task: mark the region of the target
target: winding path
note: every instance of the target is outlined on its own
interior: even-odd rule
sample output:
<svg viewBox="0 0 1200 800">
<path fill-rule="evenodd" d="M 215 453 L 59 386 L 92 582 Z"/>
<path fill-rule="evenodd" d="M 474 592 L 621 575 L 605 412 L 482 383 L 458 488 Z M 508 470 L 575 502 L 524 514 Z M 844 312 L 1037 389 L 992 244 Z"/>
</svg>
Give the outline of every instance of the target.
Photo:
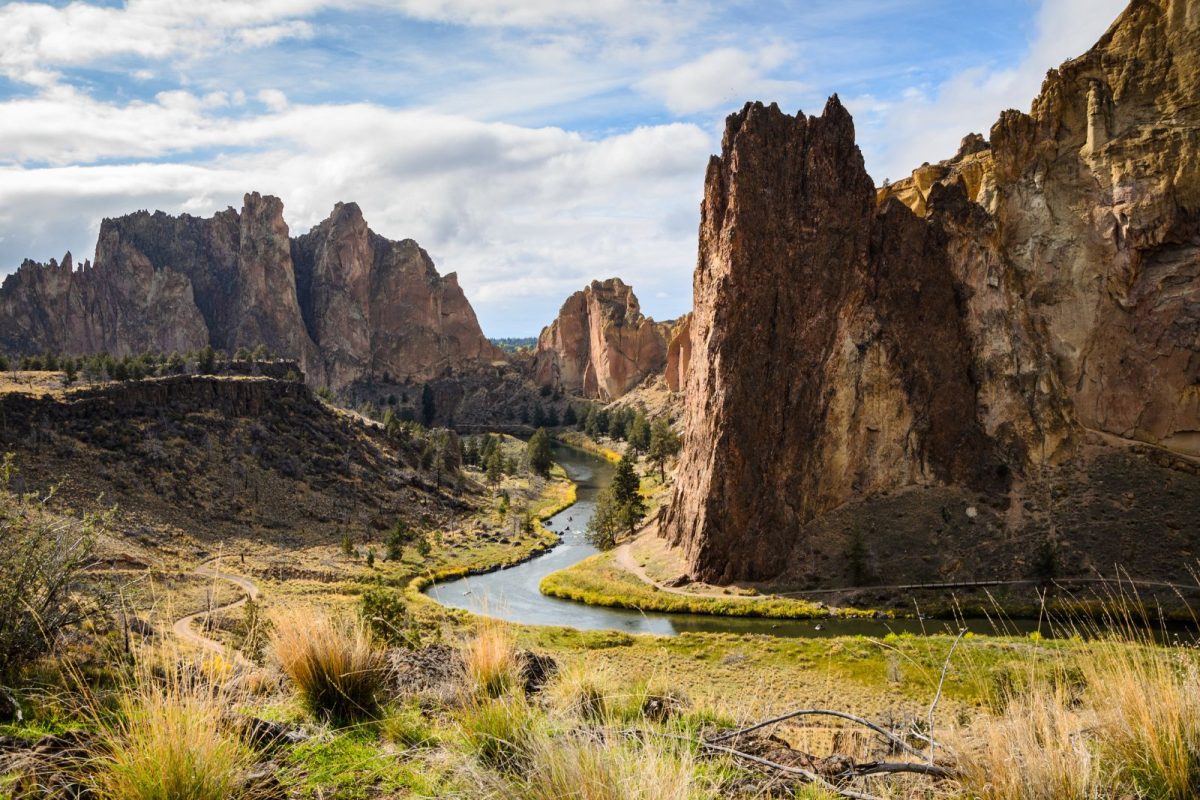
<svg viewBox="0 0 1200 800">
<path fill-rule="evenodd" d="M 224 655 L 229 651 L 226 646 L 197 632 L 193 627 L 193 622 L 212 614 L 234 609 L 243 606 L 248 600 L 257 599 L 259 595 L 259 589 L 256 583 L 247 577 L 221 572 L 213 564 L 220 561 L 221 555 L 200 563 L 193 572 L 197 575 L 223 580 L 233 584 L 243 591 L 243 596 L 232 602 L 208 610 L 192 613 L 177 620 L 173 626 L 173 632 L 182 642 L 194 645 L 202 649 Z M 248 663 L 240 651 L 234 650 L 233 655 L 235 661 L 240 664 Z"/>
</svg>

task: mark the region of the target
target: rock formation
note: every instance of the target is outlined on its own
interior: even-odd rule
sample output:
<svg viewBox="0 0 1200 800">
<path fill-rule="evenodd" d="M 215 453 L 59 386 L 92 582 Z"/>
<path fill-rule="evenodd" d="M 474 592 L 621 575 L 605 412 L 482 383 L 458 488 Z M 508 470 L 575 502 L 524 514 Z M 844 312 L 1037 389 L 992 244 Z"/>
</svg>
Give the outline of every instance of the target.
<svg viewBox="0 0 1200 800">
<path fill-rule="evenodd" d="M 686 379 L 690 365 L 691 355 L 691 324 L 692 314 L 688 313 L 675 322 L 668 335 L 667 363 L 665 371 L 665 379 L 670 392 L 682 392 L 686 385 Z"/>
<path fill-rule="evenodd" d="M 423 380 L 504 357 L 486 340 L 454 274 L 440 278 L 427 254 L 412 240 L 393 242 L 369 230 L 356 204 L 338 204 L 330 218 L 302 237 L 291 239 L 279 198 L 247 193 L 241 213 L 230 208 L 209 218 L 142 212 L 102 222 L 95 262 L 75 271 L 69 253 L 62 264 L 27 262 L 0 287 L 0 351 L 15 354 L 50 351 L 73 354 L 107 351 L 117 356 L 146 351 L 194 350 L 207 345 L 227 351 L 264 345 L 277 354 L 300 361 L 311 383 L 337 388 L 379 376 Z"/>
<path fill-rule="evenodd" d="M 970 136 L 954 160 L 916 170 L 912 178 L 876 192 L 855 145 L 852 120 L 834 96 L 820 117 L 791 116 L 756 103 L 729 117 L 720 156 L 710 162 L 702 210 L 684 452 L 665 530 L 685 550 L 695 577 L 721 581 L 770 577 L 784 572 L 815 583 L 847 578 L 845 541 L 865 535 L 881 560 L 909 558 L 921 579 L 961 579 L 979 575 L 1027 577 L 1029 543 L 1051 540 L 1072 571 L 1111 570 L 1108 553 L 1134 564 L 1139 540 L 1183 551 L 1199 543 L 1179 512 L 1200 488 L 1194 476 L 1200 449 L 1200 119 L 1200 10 L 1184 0 L 1136 0 L 1091 52 L 1050 72 L 1030 114 L 1005 111 L 987 141 Z M 980 562 L 976 544 L 987 539 L 1025 543 L 1008 551 L 1007 562 Z M 915 486 L 945 521 L 899 513 Z M 1145 484 L 1145 493 L 1118 503 L 1117 487 Z M 1059 501 L 1067 484 L 1078 490 L 1067 509 Z M 1109 542 L 1099 558 L 1090 550 L 1094 542 Z"/>
<path fill-rule="evenodd" d="M 651 374 L 660 372 L 665 368 L 667 344 L 661 326 L 643 315 L 632 289 L 616 277 L 603 281 L 593 281 L 591 285 L 569 297 L 553 323 L 541 332 L 532 368 L 536 382 L 579 396 L 607 401 L 618 398 Z"/>
</svg>

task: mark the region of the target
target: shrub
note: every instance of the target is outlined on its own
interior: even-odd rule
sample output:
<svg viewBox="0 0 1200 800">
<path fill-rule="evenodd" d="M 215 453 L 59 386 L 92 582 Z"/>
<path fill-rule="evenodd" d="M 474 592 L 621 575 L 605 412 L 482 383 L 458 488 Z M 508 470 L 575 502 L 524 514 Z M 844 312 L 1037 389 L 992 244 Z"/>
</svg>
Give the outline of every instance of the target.
<svg viewBox="0 0 1200 800">
<path fill-rule="evenodd" d="M 311 712 L 336 724 L 347 724 L 375 717 L 378 711 L 378 695 L 386 678 L 382 653 L 373 646 L 366 626 L 359 620 L 336 621 L 326 614 L 293 610 L 277 615 L 271 648 L 283 670 L 296 686 L 305 704 Z"/>
<path fill-rule="evenodd" d="M 0 679 L 11 676 L 17 669 L 49 651 L 65 631 L 86 618 L 88 610 L 76 593 L 85 570 L 93 560 L 96 529 L 108 523 L 109 515 L 88 515 L 81 526 L 48 517 L 40 505 L 11 495 L 0 497 L 0 608 Z M 0 483 L 6 484 L 16 471 L 10 454 L 0 467 Z"/>
<path fill-rule="evenodd" d="M 419 644 L 419 632 L 405 602 L 398 592 L 381 587 L 373 587 L 366 590 L 360 597 L 359 612 L 362 619 L 377 639 L 392 645 L 414 646 Z"/>
</svg>

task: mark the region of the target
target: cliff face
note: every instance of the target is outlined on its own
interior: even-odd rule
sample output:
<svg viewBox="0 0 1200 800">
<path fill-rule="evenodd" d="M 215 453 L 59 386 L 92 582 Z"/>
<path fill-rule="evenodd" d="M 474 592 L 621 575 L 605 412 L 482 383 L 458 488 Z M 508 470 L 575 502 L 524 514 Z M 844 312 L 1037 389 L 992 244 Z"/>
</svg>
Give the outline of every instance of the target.
<svg viewBox="0 0 1200 800">
<path fill-rule="evenodd" d="M 281 355 L 299 360 L 313 383 L 339 388 L 360 379 L 384 375 L 421 380 L 503 357 L 486 339 L 454 276 L 440 277 L 427 255 L 412 241 L 393 242 L 370 231 L 355 204 L 339 204 L 330 218 L 299 239 L 290 239 L 280 199 L 247 193 L 241 213 L 230 209 L 206 219 L 144 212 L 102 222 L 95 263 L 75 271 L 68 256 L 62 265 L 26 263 L 0 287 L 0 350 L 15 354 L 46 351 L 80 354 L 105 350 L 114 354 L 197 349 L 207 344 L 229 352 L 262 344 Z"/>
<path fill-rule="evenodd" d="M 554 322 L 543 330 L 539 338 L 533 366 L 535 380 L 541 385 L 554 387 L 575 395 L 608 401 L 618 398 L 651 374 L 663 371 L 666 363 L 666 339 L 660 326 L 642 314 L 634 291 L 617 277 L 603 281 L 595 281 L 588 287 L 572 295 L 564 304 Z"/>
<path fill-rule="evenodd" d="M 505 358 L 483 335 L 476 317 L 453 273 L 441 278 L 428 255 L 414 240 L 392 241 L 370 231 L 356 203 L 338 204 L 329 218 L 295 241 L 292 248 L 305 321 L 320 350 L 321 363 L 318 370 L 330 385 L 342 386 L 364 374 L 422 380 L 442 375 L 465 365 L 480 365 Z"/>
<path fill-rule="evenodd" d="M 686 386 L 686 381 L 691 359 L 691 322 L 692 316 L 690 312 L 677 320 L 671 328 L 667 337 L 668 345 L 665 378 L 668 387 L 671 392 L 682 392 Z"/>
<path fill-rule="evenodd" d="M 1182 0 L 1135 1 L 1091 52 L 1050 73 L 1030 115 L 1006 111 L 986 142 L 970 136 L 956 158 L 876 193 L 854 144 L 852 121 L 834 97 L 820 118 L 793 117 L 755 103 L 729 118 L 720 157 L 710 163 L 702 212 L 683 457 L 665 530 L 686 551 L 696 577 L 714 580 L 769 577 L 785 571 L 812 576 L 820 537 L 859 535 L 870 508 L 895 503 L 895 493 L 925 486 L 950 507 L 952 497 L 990 506 L 960 519 L 945 511 L 932 546 L 940 577 L 967 577 L 992 567 L 970 562 L 970 539 L 1016 532 L 1073 537 L 1067 517 L 1052 522 L 1041 494 L 1069 476 L 1110 474 L 1111 459 L 1096 451 L 1096 442 L 1153 444 L 1158 463 L 1200 456 L 1200 243 L 1200 12 Z M 1145 534 L 1174 537 L 1179 529 L 1166 494 L 1161 508 L 1138 508 Z M 892 518 L 885 548 L 913 549 L 904 520 Z M 822 524 L 836 508 L 844 524 L 835 532 Z M 1125 466 L 1134 471 L 1149 463 L 1136 457 Z"/>
</svg>

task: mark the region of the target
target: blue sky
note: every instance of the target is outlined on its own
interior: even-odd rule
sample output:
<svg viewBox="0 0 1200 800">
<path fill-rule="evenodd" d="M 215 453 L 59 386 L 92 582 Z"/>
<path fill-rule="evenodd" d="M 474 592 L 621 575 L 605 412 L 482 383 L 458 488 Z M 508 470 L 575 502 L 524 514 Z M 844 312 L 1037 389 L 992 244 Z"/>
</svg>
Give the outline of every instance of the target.
<svg viewBox="0 0 1200 800">
<path fill-rule="evenodd" d="M 24 257 L 91 256 L 100 219 L 144 208 L 209 215 L 253 190 L 280 195 L 294 235 L 327 217 L 336 201 L 358 201 L 373 229 L 391 238 L 414 238 L 428 249 L 443 273 L 457 272 L 489 336 L 533 335 L 552 318 L 565 296 L 592 279 L 618 275 L 633 284 L 647 313 L 664 320 L 690 309 L 699 202 L 707 156 L 718 149 L 724 117 L 748 100 L 775 101 L 789 111 L 819 112 L 827 96 L 837 91 L 853 114 L 868 169 L 877 182 L 904 176 L 917 164 L 951 156 L 964 133 L 987 130 L 1003 108 L 1028 108 L 1047 69 L 1087 49 L 1123 8 L 1126 0 L 789 0 L 713 2 L 697 0 L 128 0 L 124 2 L 0 2 L 0 274 L 12 271 Z"/>
</svg>

